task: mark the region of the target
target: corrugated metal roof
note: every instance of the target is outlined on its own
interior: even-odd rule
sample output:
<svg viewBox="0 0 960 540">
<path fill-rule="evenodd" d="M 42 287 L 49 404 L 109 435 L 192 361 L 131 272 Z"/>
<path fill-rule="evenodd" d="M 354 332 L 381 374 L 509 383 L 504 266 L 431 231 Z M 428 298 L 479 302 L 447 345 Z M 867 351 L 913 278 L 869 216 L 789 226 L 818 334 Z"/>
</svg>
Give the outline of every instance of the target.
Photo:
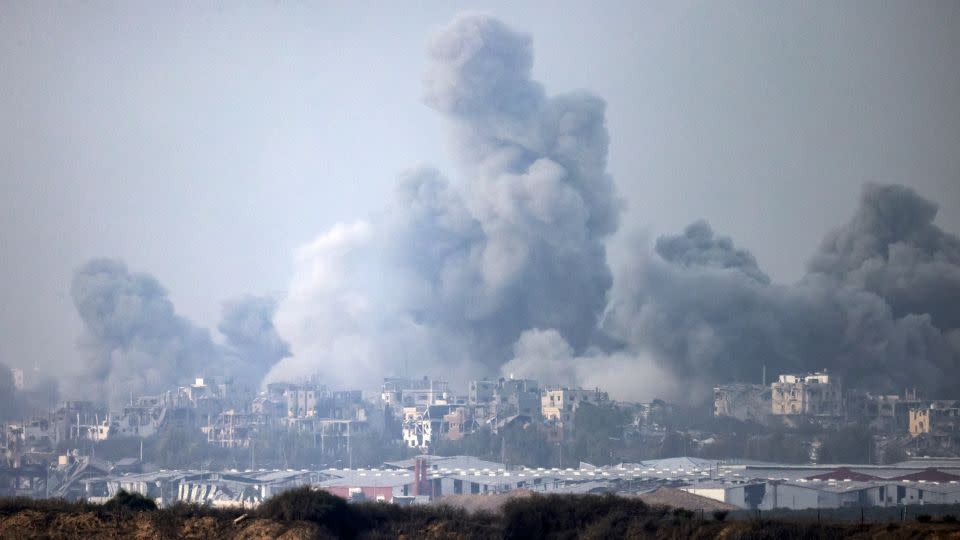
<svg viewBox="0 0 960 540">
<path fill-rule="evenodd" d="M 946 473 L 935 468 L 928 468 L 921 471 L 892 478 L 890 480 L 904 480 L 915 481 L 938 482 L 960 481 L 960 476 L 953 474 Z"/>
<path fill-rule="evenodd" d="M 376 471 L 346 470 L 332 473 L 335 477 L 324 480 L 313 485 L 320 488 L 327 487 L 397 487 L 414 483 L 413 473 L 406 471 Z"/>
<path fill-rule="evenodd" d="M 832 471 L 807 477 L 808 480 L 844 480 L 861 481 L 880 480 L 880 477 L 855 471 L 846 467 L 841 467 Z"/>
</svg>

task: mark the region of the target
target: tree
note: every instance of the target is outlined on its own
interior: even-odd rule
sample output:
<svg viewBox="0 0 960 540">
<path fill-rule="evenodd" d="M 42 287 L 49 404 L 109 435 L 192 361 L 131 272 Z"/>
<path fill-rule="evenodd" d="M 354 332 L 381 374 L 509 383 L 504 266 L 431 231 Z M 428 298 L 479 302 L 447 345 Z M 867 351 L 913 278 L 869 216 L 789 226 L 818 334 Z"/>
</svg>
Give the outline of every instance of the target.
<svg viewBox="0 0 960 540">
<path fill-rule="evenodd" d="M 690 438 L 686 434 L 674 431 L 667 433 L 662 442 L 659 452 L 659 458 L 666 458 L 684 456 L 690 454 L 691 442 Z"/>
<path fill-rule="evenodd" d="M 883 464 L 893 464 L 908 460 L 909 457 L 905 450 L 901 447 L 895 446 L 889 446 L 884 449 L 883 456 Z"/>
<path fill-rule="evenodd" d="M 874 453 L 873 449 L 874 443 L 872 434 L 868 428 L 858 425 L 843 428 L 825 435 L 821 444 L 818 461 L 822 463 L 870 463 Z"/>
<path fill-rule="evenodd" d="M 205 436 L 199 430 L 169 425 L 160 430 L 153 442 L 152 455 L 155 461 L 163 468 L 173 469 L 194 467 L 209 456 L 209 450 Z"/>
<path fill-rule="evenodd" d="M 552 450 L 546 439 L 545 435 L 539 431 L 531 424 L 517 424 L 506 426 L 500 430 L 500 436 L 503 440 L 502 445 L 503 460 L 509 465 L 545 466 L 550 462 Z"/>
<path fill-rule="evenodd" d="M 614 405 L 597 405 L 589 403 L 581 403 L 575 412 L 572 439 L 568 452 L 572 459 L 588 462 L 597 465 L 606 465 L 614 462 L 619 449 L 622 445 L 623 427 L 629 420 L 626 414 Z"/>
</svg>

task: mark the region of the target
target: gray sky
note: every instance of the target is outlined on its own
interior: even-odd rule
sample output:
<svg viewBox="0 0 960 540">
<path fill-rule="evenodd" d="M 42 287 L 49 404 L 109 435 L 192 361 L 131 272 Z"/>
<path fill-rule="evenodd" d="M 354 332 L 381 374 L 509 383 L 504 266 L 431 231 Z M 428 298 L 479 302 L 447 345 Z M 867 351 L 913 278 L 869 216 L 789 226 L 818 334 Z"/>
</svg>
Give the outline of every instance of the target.
<svg viewBox="0 0 960 540">
<path fill-rule="evenodd" d="M 292 250 L 339 221 L 357 219 L 381 208 L 400 171 L 427 162 L 458 178 L 449 158 L 443 121 L 420 101 L 426 44 L 432 31 L 464 8 L 485 11 L 534 36 L 535 75 L 553 93 L 585 88 L 607 99 L 611 171 L 628 207 L 620 232 L 673 233 L 700 217 L 753 252 L 775 281 L 795 281 L 823 234 L 851 216 L 863 181 L 905 183 L 942 206 L 937 222 L 948 231 L 960 232 L 960 9 L 957 2 L 738 2 L 472 3 L 425 2 L 294 6 L 276 2 L 200 6 L 196 3 L 0 2 L 0 362 L 23 367 L 60 365 L 73 360 L 80 323 L 68 295 L 72 270 L 94 255 L 123 258 L 133 270 L 153 273 L 169 290 L 179 312 L 206 326 L 216 326 L 222 301 L 243 294 L 281 293 L 290 280 Z"/>
</svg>

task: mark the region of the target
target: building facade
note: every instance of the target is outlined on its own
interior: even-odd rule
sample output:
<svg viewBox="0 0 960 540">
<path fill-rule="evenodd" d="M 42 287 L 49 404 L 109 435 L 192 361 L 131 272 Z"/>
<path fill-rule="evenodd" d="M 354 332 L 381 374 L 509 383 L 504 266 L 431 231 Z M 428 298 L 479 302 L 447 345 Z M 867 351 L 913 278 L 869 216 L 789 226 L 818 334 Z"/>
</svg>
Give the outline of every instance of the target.
<svg viewBox="0 0 960 540">
<path fill-rule="evenodd" d="M 824 371 L 804 375 L 782 374 L 779 379 L 771 384 L 771 396 L 772 414 L 779 415 L 826 416 L 833 417 L 843 416 L 844 412 L 842 388 L 840 382 L 833 376 Z"/>
</svg>

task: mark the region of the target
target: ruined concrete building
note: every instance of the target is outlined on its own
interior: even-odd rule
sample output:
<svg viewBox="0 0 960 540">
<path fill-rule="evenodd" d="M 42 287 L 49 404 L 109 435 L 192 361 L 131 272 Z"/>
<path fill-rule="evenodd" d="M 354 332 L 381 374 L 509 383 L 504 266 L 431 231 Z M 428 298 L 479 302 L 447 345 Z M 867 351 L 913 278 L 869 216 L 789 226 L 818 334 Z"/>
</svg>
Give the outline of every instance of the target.
<svg viewBox="0 0 960 540">
<path fill-rule="evenodd" d="M 738 383 L 734 383 L 714 387 L 714 417 L 728 417 L 747 422 L 765 423 L 771 413 L 771 389 L 762 385 Z"/>
<path fill-rule="evenodd" d="M 542 417 L 546 424 L 547 437 L 549 441 L 554 442 L 562 441 L 573 428 L 576 410 L 584 403 L 599 404 L 609 402 L 608 394 L 597 389 L 570 388 L 555 386 L 545 387 L 541 394 L 541 411 Z"/>
<path fill-rule="evenodd" d="M 837 417 L 844 415 L 843 396 L 840 381 L 824 371 L 804 375 L 780 374 L 778 381 L 771 383 L 772 414 L 777 415 L 795 415 Z"/>
<path fill-rule="evenodd" d="M 954 435 L 960 433 L 960 402 L 954 401 L 933 401 L 927 407 L 910 409 L 909 414 L 909 430 L 911 435 L 915 437 L 925 434 L 938 435 Z"/>
</svg>

